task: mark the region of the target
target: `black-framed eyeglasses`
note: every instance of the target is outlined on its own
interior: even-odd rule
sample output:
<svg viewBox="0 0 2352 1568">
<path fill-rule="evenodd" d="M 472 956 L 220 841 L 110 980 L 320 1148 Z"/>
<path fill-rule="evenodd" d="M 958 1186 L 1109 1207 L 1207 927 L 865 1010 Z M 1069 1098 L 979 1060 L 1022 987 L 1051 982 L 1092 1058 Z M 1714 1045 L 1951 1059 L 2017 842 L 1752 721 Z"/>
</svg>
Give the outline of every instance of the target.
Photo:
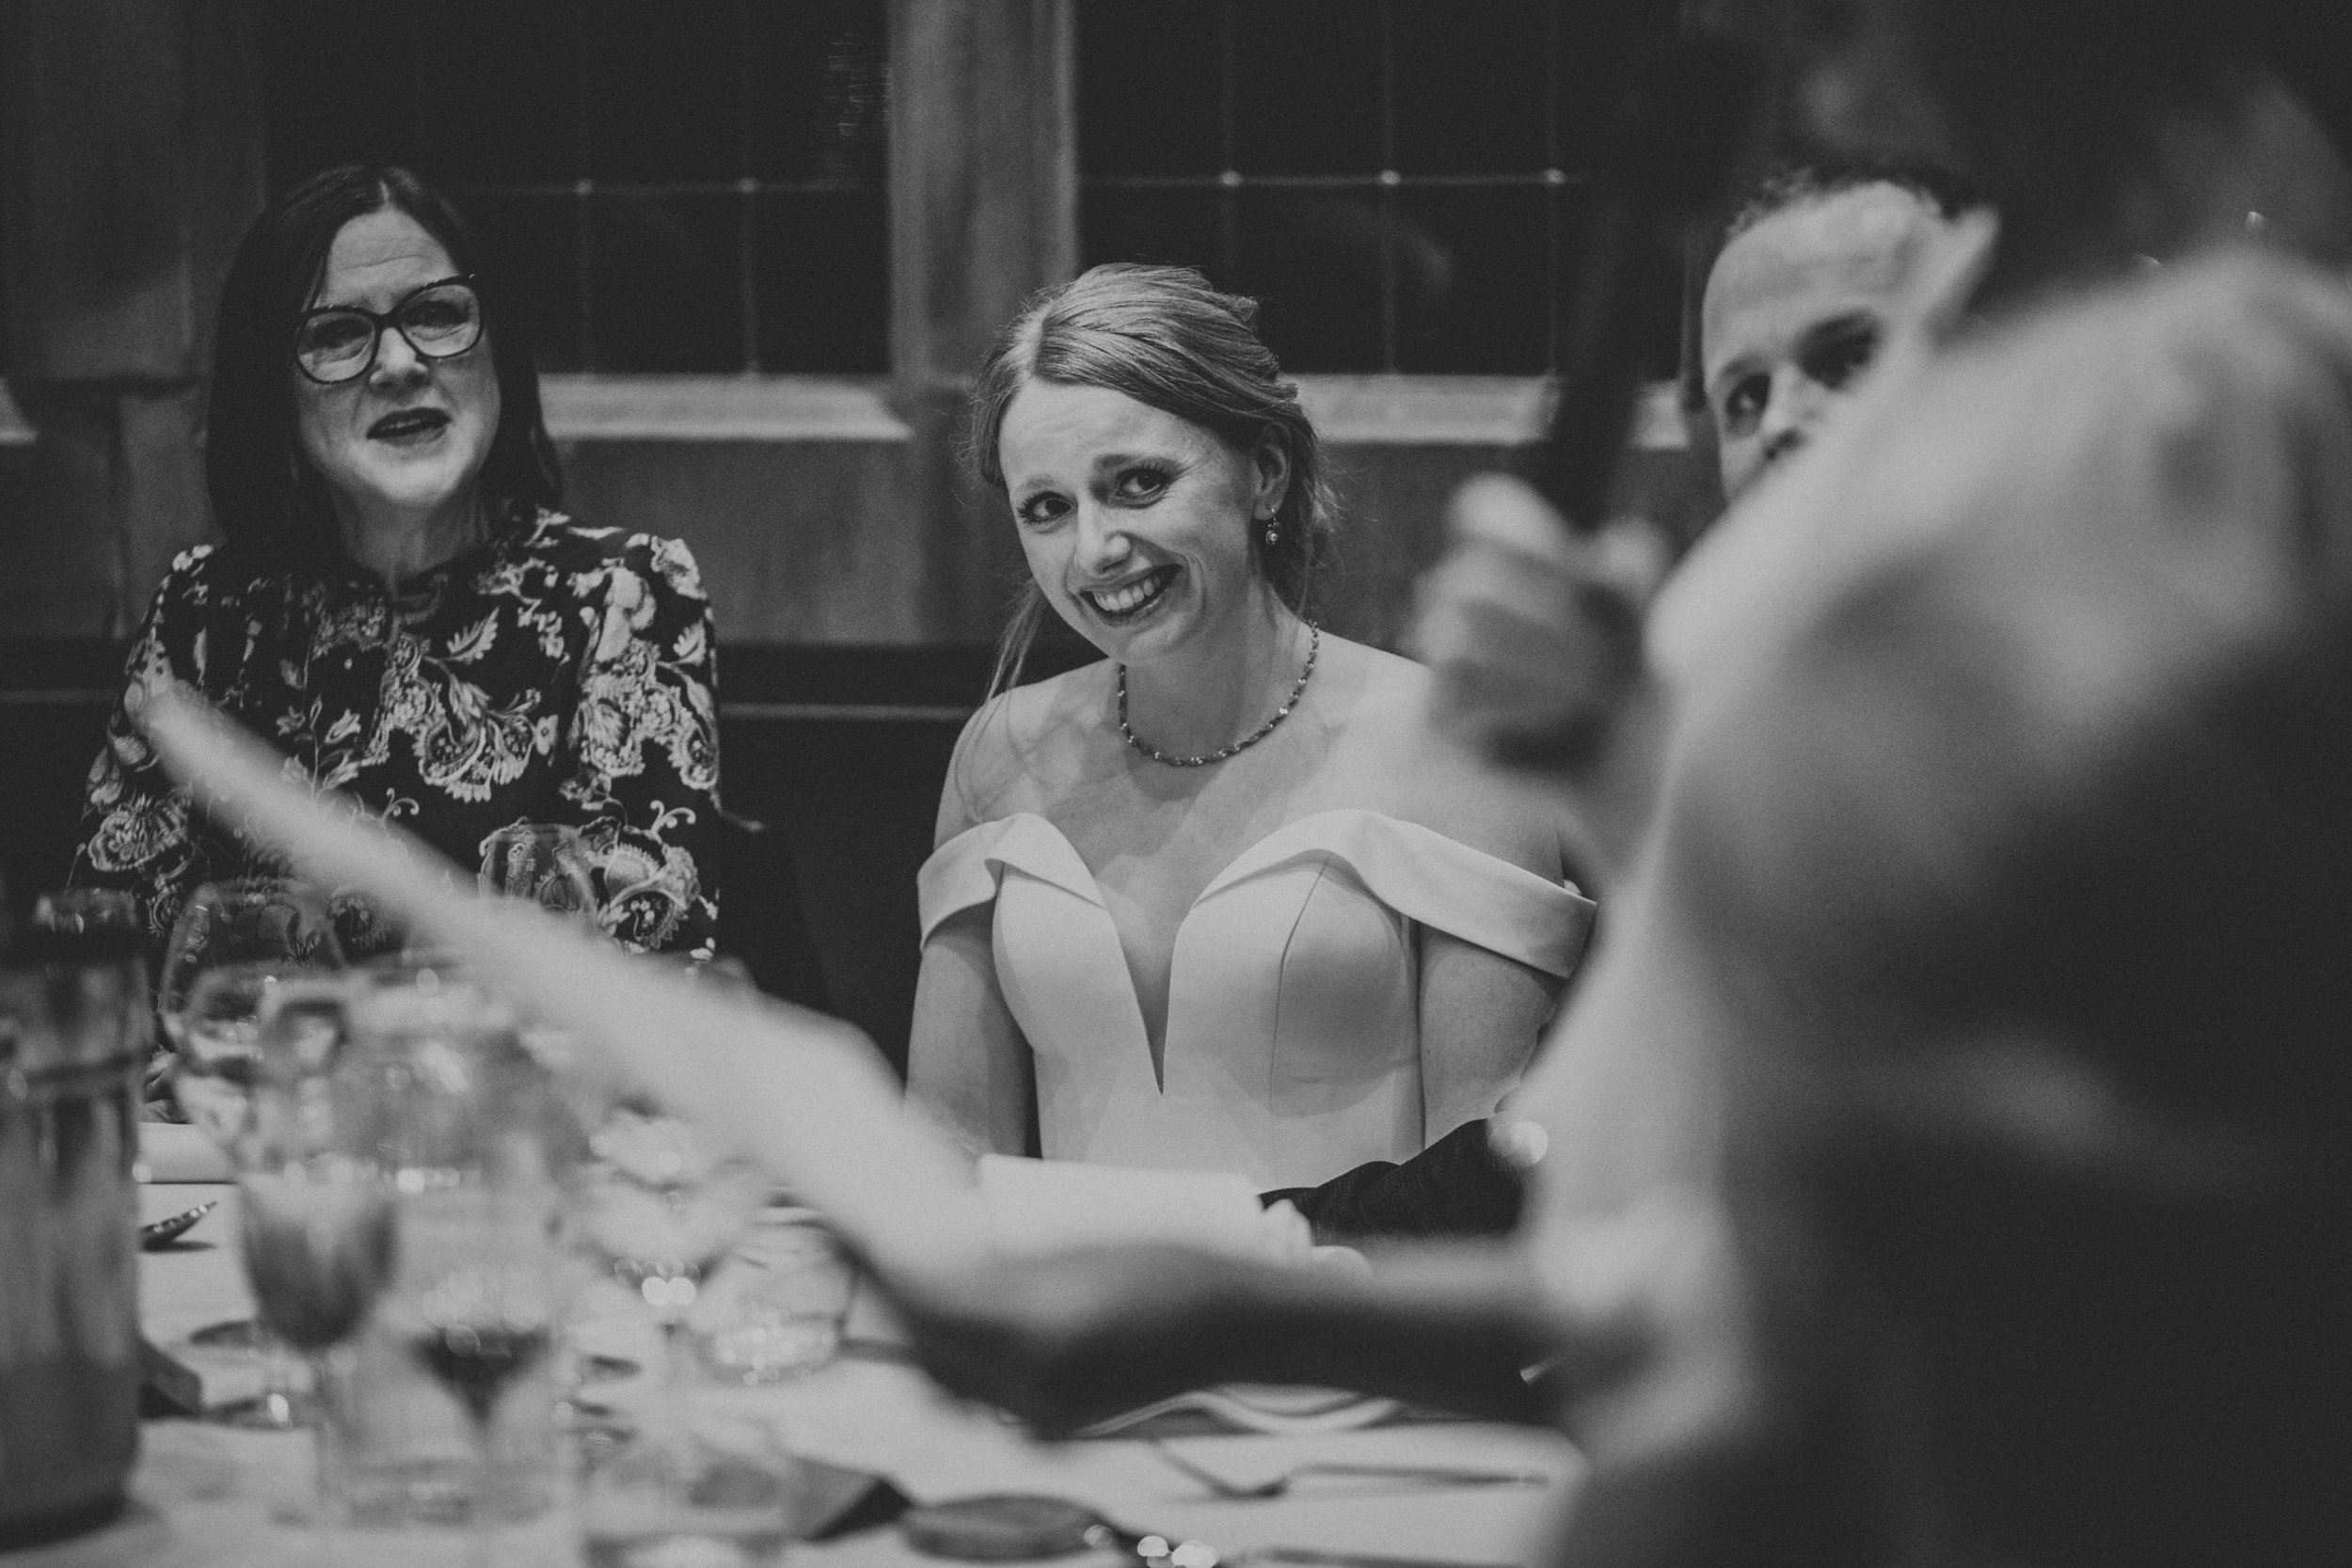
<svg viewBox="0 0 2352 1568">
<path fill-rule="evenodd" d="M 294 360 L 305 375 L 315 382 L 331 386 L 367 374 L 377 356 L 382 331 L 388 327 L 398 330 L 420 358 L 436 361 L 462 355 L 479 342 L 483 326 L 483 308 L 470 274 L 429 282 L 405 295 L 389 311 L 379 314 L 355 306 L 321 308 L 303 312 L 294 337 Z"/>
</svg>

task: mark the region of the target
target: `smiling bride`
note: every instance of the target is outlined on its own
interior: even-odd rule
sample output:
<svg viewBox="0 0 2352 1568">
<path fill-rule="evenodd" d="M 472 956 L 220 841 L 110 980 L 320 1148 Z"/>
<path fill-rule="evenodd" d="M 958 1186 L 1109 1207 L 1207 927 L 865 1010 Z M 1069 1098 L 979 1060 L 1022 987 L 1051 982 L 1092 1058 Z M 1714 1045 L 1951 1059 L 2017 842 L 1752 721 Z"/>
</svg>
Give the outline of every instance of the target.
<svg viewBox="0 0 2352 1568">
<path fill-rule="evenodd" d="M 1040 298 L 1004 332 L 974 394 L 974 457 L 982 479 L 1008 498 L 1033 581 L 1007 636 L 993 696 L 967 725 L 951 768 L 920 890 L 924 947 L 911 1050 L 910 1089 L 971 1149 L 1115 1164 L 1240 1172 L 1265 1189 L 1318 1184 L 1369 1161 L 1404 1161 L 1453 1130 L 1489 1115 L 1517 1080 L 1587 938 L 1593 906 L 1565 880 L 1566 819 L 1534 792 L 1486 772 L 1422 730 L 1427 673 L 1406 659 L 1323 633 L 1309 616 L 1314 573 L 1332 527 L 1317 435 L 1253 328 L 1254 302 L 1214 292 L 1189 270 L 1106 264 Z M 1014 685 L 1023 656 L 1048 609 L 1108 657 L 1049 680 Z"/>
</svg>

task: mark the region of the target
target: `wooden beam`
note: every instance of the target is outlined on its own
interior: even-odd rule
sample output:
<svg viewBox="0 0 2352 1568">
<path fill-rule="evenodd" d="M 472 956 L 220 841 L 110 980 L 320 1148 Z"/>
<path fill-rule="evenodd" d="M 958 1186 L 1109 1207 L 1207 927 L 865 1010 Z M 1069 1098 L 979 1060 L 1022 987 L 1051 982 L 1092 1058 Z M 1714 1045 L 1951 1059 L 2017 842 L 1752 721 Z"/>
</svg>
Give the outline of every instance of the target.
<svg viewBox="0 0 2352 1568">
<path fill-rule="evenodd" d="M 199 456 L 202 389 L 219 287 L 230 254 L 262 198 L 262 120 L 247 0 L 11 0 L 0 8 L 0 268 L 5 268 L 5 371 L 17 403 L 37 431 L 31 515 L 9 521 L 21 568 L 0 593 L 0 624 L 12 633 L 124 634 L 139 614 L 170 556 L 209 531 Z"/>
<path fill-rule="evenodd" d="M 890 144 L 893 375 L 897 408 L 910 429 L 908 547 L 924 641 L 970 641 L 993 636 L 1020 567 L 1017 544 L 1000 505 L 963 480 L 958 463 L 969 388 L 995 336 L 1032 293 L 1073 277 L 1077 256 L 1073 0 L 892 0 Z"/>
</svg>

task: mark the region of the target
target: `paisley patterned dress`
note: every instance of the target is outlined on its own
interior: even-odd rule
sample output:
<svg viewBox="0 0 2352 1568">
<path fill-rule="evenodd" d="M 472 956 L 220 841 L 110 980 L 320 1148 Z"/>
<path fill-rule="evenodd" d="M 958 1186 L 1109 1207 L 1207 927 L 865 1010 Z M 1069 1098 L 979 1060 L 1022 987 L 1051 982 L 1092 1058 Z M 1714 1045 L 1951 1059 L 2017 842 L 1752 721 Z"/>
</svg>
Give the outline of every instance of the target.
<svg viewBox="0 0 2352 1568">
<path fill-rule="evenodd" d="M 392 592 L 355 566 L 294 567 L 231 547 L 196 546 L 174 561 L 129 657 L 128 680 L 175 675 L 285 752 L 319 785 L 342 791 L 470 870 L 492 831 L 519 821 L 575 825 L 590 849 L 609 929 L 630 948 L 709 954 L 717 916 L 706 856 L 715 830 L 719 758 L 711 613 L 690 552 L 676 541 L 580 527 L 543 512 Z M 72 880 L 134 892 L 159 941 L 201 882 L 274 869 L 261 852 L 204 819 L 167 776 L 119 704 L 92 771 Z"/>
</svg>

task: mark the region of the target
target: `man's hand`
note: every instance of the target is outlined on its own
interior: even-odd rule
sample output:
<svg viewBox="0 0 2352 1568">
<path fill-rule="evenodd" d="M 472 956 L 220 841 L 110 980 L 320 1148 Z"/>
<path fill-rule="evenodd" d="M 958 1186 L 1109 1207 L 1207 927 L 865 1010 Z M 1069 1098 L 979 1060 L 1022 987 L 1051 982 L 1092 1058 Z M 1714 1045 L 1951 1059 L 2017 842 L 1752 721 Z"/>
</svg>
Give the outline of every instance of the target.
<svg viewBox="0 0 2352 1568">
<path fill-rule="evenodd" d="M 1216 1360 L 1224 1311 L 1246 1299 L 1250 1265 L 1175 1245 L 1079 1248 L 1040 1259 L 993 1259 L 942 1274 L 880 1274 L 876 1282 L 906 1322 L 919 1364 L 948 1389 L 1013 1411 L 1044 1434 L 1064 1434 L 1099 1419 L 1221 1378 Z"/>
<path fill-rule="evenodd" d="M 1463 484 L 1450 506 L 1451 550 L 1422 582 L 1414 641 L 1417 653 L 1438 676 L 1433 714 L 1438 722 L 1500 762 L 1581 770 L 1597 757 L 1642 675 L 1642 617 L 1668 562 L 1658 531 L 1640 519 L 1624 519 L 1589 537 L 1576 535 L 1534 490 L 1516 479 L 1485 474 Z"/>
</svg>

